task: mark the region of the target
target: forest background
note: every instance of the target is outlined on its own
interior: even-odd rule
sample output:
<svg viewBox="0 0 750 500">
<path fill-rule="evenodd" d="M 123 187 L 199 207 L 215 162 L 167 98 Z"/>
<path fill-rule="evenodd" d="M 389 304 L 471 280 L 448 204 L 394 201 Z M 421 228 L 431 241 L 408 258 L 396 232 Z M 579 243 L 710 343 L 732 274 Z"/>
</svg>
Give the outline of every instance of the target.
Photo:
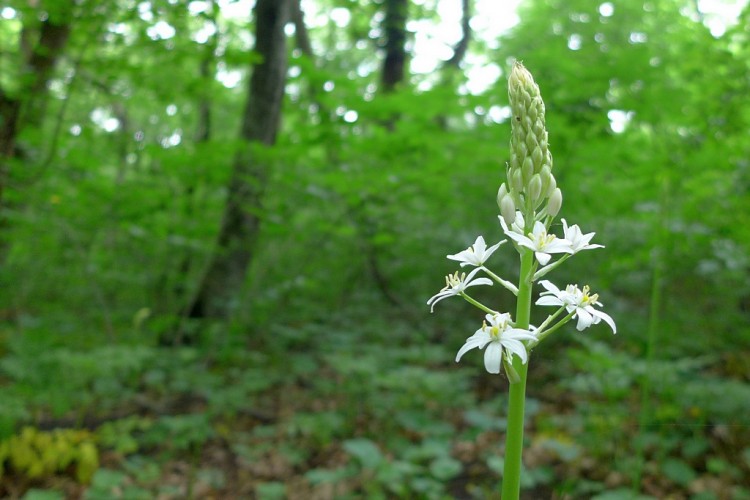
<svg viewBox="0 0 750 500">
<path fill-rule="evenodd" d="M 476 354 L 454 364 L 455 352 L 478 325 L 469 305 L 458 300 L 443 302 L 432 316 L 425 304 L 454 266 L 444 257 L 468 247 L 480 233 L 491 243 L 502 237 L 494 195 L 503 179 L 510 135 L 506 80 L 512 61 L 522 59 L 542 88 L 556 179 L 565 196 L 561 216 L 591 232 L 606 249 L 581 255 L 555 272 L 559 284 L 587 279 L 619 326 L 615 337 L 605 327 L 579 332 L 568 326 L 532 354 L 523 488 L 527 498 L 643 498 L 750 499 L 750 98 L 750 9 L 735 2 L 528 0 L 519 3 L 517 23 L 478 16 L 473 0 L 454 0 L 456 16 L 440 16 L 437 0 L 198 1 L 6 0 L 0 8 L 0 496 L 12 498 L 498 498 L 508 380 L 485 373 Z M 513 280 L 514 252 L 493 255 L 493 270 Z M 705 9 L 707 5 L 735 7 L 735 16 L 724 24 Z M 510 307 L 494 288 L 478 294 L 504 311 Z M 443 29 L 457 34 L 450 46 L 435 34 Z M 498 34 L 484 27 L 514 25 Z"/>
</svg>

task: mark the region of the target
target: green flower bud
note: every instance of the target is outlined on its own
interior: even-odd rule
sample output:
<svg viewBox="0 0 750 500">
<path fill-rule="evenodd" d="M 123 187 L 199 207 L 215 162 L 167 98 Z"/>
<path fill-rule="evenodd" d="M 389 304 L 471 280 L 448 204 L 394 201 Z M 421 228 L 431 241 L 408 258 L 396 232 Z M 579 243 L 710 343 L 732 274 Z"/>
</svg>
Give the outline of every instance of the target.
<svg viewBox="0 0 750 500">
<path fill-rule="evenodd" d="M 542 192 L 542 180 L 539 174 L 534 174 L 527 186 L 527 192 L 533 204 L 536 205 L 541 198 Z"/>
<path fill-rule="evenodd" d="M 550 196 L 547 205 L 547 212 L 549 216 L 554 217 L 558 214 L 561 208 L 562 202 L 562 193 L 559 188 L 555 188 L 555 189 Z"/>
<path fill-rule="evenodd" d="M 498 191 L 496 200 L 499 208 L 503 208 L 501 206 L 501 202 L 504 197 L 508 194 L 508 191 L 505 183 L 502 183 Z"/>
<path fill-rule="evenodd" d="M 500 211 L 502 216 L 506 223 L 510 227 L 515 220 L 516 207 L 511 196 L 509 194 L 504 196 L 500 202 Z"/>
<path fill-rule="evenodd" d="M 531 177 L 534 173 L 534 167 L 532 158 L 529 156 L 525 156 L 527 157 L 523 160 L 522 169 L 522 173 L 524 184 L 528 183 L 530 181 Z"/>
<path fill-rule="evenodd" d="M 550 184 L 551 170 L 548 165 L 544 165 L 539 173 L 542 181 L 542 189 L 541 191 L 544 197 L 548 197 L 550 192 L 549 188 Z"/>
<path fill-rule="evenodd" d="M 508 89 L 512 117 L 511 122 L 512 126 L 511 143 L 511 171 L 515 174 L 519 167 L 522 173 L 523 185 L 519 188 L 515 179 L 509 181 L 512 196 L 518 201 L 518 195 L 525 194 L 527 198 L 538 199 L 546 193 L 548 186 L 540 179 L 539 193 L 535 198 L 532 193 L 528 192 L 530 180 L 534 174 L 541 174 L 544 166 L 552 167 L 551 156 L 548 149 L 548 136 L 545 126 L 545 108 L 539 89 L 532 76 L 521 63 L 516 62 L 513 67 L 509 78 Z"/>
<path fill-rule="evenodd" d="M 511 192 L 520 193 L 524 190 L 524 184 L 521 170 L 516 168 L 512 173 L 510 180 Z"/>
<path fill-rule="evenodd" d="M 550 174 L 549 181 L 549 183 L 546 190 L 546 195 L 547 197 L 551 197 L 556 188 L 557 190 L 556 181 L 554 175 Z"/>
<path fill-rule="evenodd" d="M 533 150 L 531 154 L 532 160 L 535 165 L 539 165 L 543 164 L 544 156 L 541 147 L 537 146 Z"/>
</svg>

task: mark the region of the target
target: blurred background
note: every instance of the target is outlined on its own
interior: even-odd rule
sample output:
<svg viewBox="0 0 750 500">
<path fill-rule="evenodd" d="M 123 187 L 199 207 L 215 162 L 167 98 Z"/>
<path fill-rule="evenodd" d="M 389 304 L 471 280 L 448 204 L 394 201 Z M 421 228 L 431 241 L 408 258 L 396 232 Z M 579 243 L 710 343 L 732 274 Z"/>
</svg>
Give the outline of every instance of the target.
<svg viewBox="0 0 750 500">
<path fill-rule="evenodd" d="M 457 298 L 442 302 L 431 315 L 425 303 L 456 267 L 444 257 L 467 248 L 480 233 L 492 244 L 502 238 L 495 198 L 509 155 L 510 125 L 506 81 L 513 60 L 522 60 L 542 88 L 556 179 L 565 196 L 560 216 L 579 225 L 607 249 L 581 253 L 551 275 L 556 284 L 589 283 L 619 327 L 616 337 L 603 324 L 579 333 L 569 324 L 536 350 L 531 358 L 523 494 L 527 499 L 749 499 L 750 483 L 750 11 L 745 0 L 525 0 L 511 3 L 482 0 L 5 0 L 0 7 L 0 497 L 36 499 L 257 498 L 261 499 L 406 498 L 499 498 L 508 384 L 505 377 L 486 374 L 479 352 L 453 363 L 457 350 L 478 327 L 483 314 Z M 490 269 L 514 282 L 518 257 L 506 244 L 492 258 Z M 512 309 L 513 298 L 499 287 L 479 287 L 475 296 L 500 311 Z M 532 323 L 543 321 L 545 311 L 533 311 Z"/>
</svg>

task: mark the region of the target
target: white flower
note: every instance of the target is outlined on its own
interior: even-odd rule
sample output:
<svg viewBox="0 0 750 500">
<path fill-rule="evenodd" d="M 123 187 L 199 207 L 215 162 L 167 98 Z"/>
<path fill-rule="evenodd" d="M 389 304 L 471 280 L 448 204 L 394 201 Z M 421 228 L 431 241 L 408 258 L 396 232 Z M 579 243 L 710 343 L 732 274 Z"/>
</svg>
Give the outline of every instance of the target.
<svg viewBox="0 0 750 500">
<path fill-rule="evenodd" d="M 474 348 L 483 349 L 486 345 L 484 360 L 486 370 L 490 373 L 495 374 L 500 373 L 503 355 L 503 347 L 506 351 L 505 356 L 510 363 L 512 354 L 516 354 L 525 365 L 528 359 L 526 348 L 521 341 L 526 340 L 532 340 L 536 338 L 533 334 L 526 330 L 511 327 L 510 322 L 511 318 L 508 313 L 486 314 L 486 320 L 481 328 L 468 338 L 457 354 L 456 361 L 457 363 L 465 353 Z"/>
<path fill-rule="evenodd" d="M 433 312 L 435 304 L 444 299 L 453 296 L 458 295 L 464 292 L 466 288 L 477 285 L 493 285 L 491 280 L 483 277 L 472 280 L 480 268 L 476 268 L 467 275 L 463 273 L 459 276 L 458 272 L 446 276 L 446 286 L 439 292 L 427 301 L 427 305 L 431 305 L 431 312 Z"/>
<path fill-rule="evenodd" d="M 520 211 L 516 211 L 515 219 L 513 223 L 509 229 L 504 219 L 502 216 L 498 216 L 498 217 L 506 235 L 510 231 L 514 232 L 518 234 L 523 235 L 524 231 L 525 223 L 523 215 Z"/>
<path fill-rule="evenodd" d="M 577 318 L 577 329 L 581 331 L 586 328 L 603 320 L 611 327 L 614 333 L 616 333 L 616 326 L 612 318 L 604 312 L 594 309 L 594 307 L 603 305 L 598 301 L 598 294 L 589 295 L 589 287 L 585 285 L 581 291 L 577 285 L 567 285 L 566 289 L 562 291 L 557 288 L 554 284 L 547 280 L 543 280 L 539 282 L 547 291 L 542 293 L 536 304 L 539 305 L 564 306 L 569 313 L 574 313 L 573 318 Z"/>
<path fill-rule="evenodd" d="M 543 223 L 539 221 L 535 222 L 532 232 L 526 236 L 516 230 L 516 222 L 510 230 L 501 218 L 501 222 L 506 235 L 515 241 L 520 245 L 533 250 L 537 259 L 542 266 L 546 265 L 551 258 L 551 253 L 572 253 L 571 245 L 568 240 L 558 238 L 553 234 L 548 234 Z"/>
<path fill-rule="evenodd" d="M 600 248 L 604 248 L 604 245 L 594 244 L 589 244 L 596 232 L 592 232 L 584 235 L 578 225 L 572 225 L 569 228 L 565 219 L 561 219 L 564 230 L 564 238 L 569 241 L 572 252 L 574 254 L 581 250 Z"/>
<path fill-rule="evenodd" d="M 461 267 L 469 265 L 481 267 L 486 261 L 506 239 L 501 241 L 495 245 L 487 248 L 484 238 L 482 236 L 478 236 L 474 244 L 467 249 L 457 254 L 447 256 L 448 259 L 459 261 Z"/>
</svg>

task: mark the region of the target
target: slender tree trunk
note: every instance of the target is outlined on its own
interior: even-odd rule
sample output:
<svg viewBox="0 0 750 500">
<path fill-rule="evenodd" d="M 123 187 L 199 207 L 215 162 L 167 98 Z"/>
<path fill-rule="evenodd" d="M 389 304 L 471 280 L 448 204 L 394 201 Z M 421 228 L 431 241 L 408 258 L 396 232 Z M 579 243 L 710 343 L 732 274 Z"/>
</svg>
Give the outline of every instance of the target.
<svg viewBox="0 0 750 500">
<path fill-rule="evenodd" d="M 406 24 L 408 12 L 408 0 L 385 0 L 385 16 L 384 21 L 385 43 L 385 57 L 382 70 L 381 80 L 383 88 L 387 93 L 391 91 L 404 80 L 406 61 Z"/>
<path fill-rule="evenodd" d="M 458 68 L 465 57 L 471 38 L 472 33 L 470 23 L 472 15 L 471 0 L 462 0 L 462 10 L 461 27 L 462 35 L 460 41 L 453 47 L 453 54 L 449 60 L 445 62 L 445 66 L 448 67 Z"/>
<path fill-rule="evenodd" d="M 258 214 L 269 173 L 269 165 L 253 154 L 253 143 L 269 146 L 274 144 L 279 127 L 287 66 L 287 52 L 284 27 L 289 17 L 289 0 L 258 0 L 254 9 L 256 29 L 256 51 L 262 56 L 262 62 L 255 67 L 249 84 L 247 101 L 242 123 L 241 136 L 250 146 L 236 158 L 226 206 L 218 238 L 217 248 L 190 308 L 190 317 L 228 318 L 233 310 L 233 301 L 238 297 L 245 279 L 246 272 L 255 254 L 255 243 L 262 222 Z"/>
<path fill-rule="evenodd" d="M 4 193 L 7 188 L 11 160 L 19 155 L 15 139 L 22 128 L 28 125 L 39 126 L 43 117 L 43 105 L 46 98 L 46 87 L 56 63 L 62 53 L 70 34 L 70 20 L 47 18 L 37 26 L 24 25 L 19 36 L 23 65 L 21 73 L 24 85 L 12 96 L 0 87 L 0 209 L 5 205 Z"/>
</svg>

